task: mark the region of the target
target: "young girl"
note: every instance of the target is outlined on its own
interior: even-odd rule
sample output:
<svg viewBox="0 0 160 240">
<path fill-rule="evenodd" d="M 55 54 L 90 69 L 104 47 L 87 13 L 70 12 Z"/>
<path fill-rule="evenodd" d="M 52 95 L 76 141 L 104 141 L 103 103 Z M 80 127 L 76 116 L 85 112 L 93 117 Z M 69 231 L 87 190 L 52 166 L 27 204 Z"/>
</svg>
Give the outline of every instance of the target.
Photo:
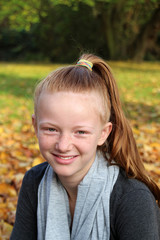
<svg viewBox="0 0 160 240">
<path fill-rule="evenodd" d="M 11 240 L 91 240 L 160 240 L 160 211 L 158 205 L 160 205 L 160 189 L 147 175 L 141 161 L 131 129 L 124 115 L 120 102 L 116 83 L 108 66 L 103 60 L 96 56 L 87 54 L 82 56 L 76 65 L 61 68 L 53 72 L 45 79 L 39 83 L 35 91 L 35 112 L 32 118 L 33 124 L 39 143 L 41 153 L 46 161 L 28 171 L 24 178 L 19 197 L 15 224 L 11 236 Z"/>
</svg>

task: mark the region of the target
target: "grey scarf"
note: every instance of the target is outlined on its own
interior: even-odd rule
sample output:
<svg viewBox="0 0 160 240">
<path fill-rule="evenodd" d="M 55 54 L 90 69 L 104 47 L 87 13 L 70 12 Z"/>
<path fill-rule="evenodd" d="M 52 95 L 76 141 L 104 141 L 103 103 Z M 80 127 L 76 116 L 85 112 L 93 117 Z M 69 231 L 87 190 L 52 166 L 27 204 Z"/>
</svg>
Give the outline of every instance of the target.
<svg viewBox="0 0 160 240">
<path fill-rule="evenodd" d="M 118 176 L 119 170 L 118 166 L 109 166 L 106 160 L 102 156 L 97 154 L 96 158 L 89 171 L 79 185 L 72 227 L 72 231 L 70 234 L 70 223 L 71 221 L 69 209 L 69 204 L 67 194 L 61 183 L 59 181 L 57 176 L 50 165 L 48 166 L 40 183 L 38 191 L 38 207 L 37 211 L 38 233 L 38 240 L 101 240 L 110 240 L 110 216 L 109 209 L 111 193 Z"/>
</svg>

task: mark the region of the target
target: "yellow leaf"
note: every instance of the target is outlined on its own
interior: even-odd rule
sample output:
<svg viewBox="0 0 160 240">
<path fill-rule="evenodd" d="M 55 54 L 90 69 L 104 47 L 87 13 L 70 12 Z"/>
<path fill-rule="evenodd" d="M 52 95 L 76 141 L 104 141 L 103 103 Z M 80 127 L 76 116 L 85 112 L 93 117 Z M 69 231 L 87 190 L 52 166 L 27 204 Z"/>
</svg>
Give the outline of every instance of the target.
<svg viewBox="0 0 160 240">
<path fill-rule="evenodd" d="M 144 150 L 147 152 L 152 152 L 152 147 L 146 144 L 144 144 Z"/>
<path fill-rule="evenodd" d="M 155 164 L 150 164 L 144 163 L 145 169 L 150 172 L 151 171 L 155 172 L 156 174 L 160 175 L 160 167 L 153 165 Z"/>
<path fill-rule="evenodd" d="M 0 219 L 7 219 L 7 214 L 8 210 L 6 204 L 0 203 Z"/>
<path fill-rule="evenodd" d="M 4 130 L 1 126 L 0 128 L 0 133 L 1 135 L 4 131 Z"/>
<path fill-rule="evenodd" d="M 145 169 L 148 171 L 152 171 L 153 170 L 153 166 L 150 164 L 144 163 Z"/>
<path fill-rule="evenodd" d="M 24 132 L 27 132 L 31 130 L 31 125 L 24 125 L 22 128 L 23 133 Z"/>
<path fill-rule="evenodd" d="M 6 222 L 4 222 L 3 219 L 0 223 L 0 228 L 1 232 L 0 233 L 1 233 L 0 240 L 2 239 L 6 240 L 4 239 L 9 239 L 10 236 L 13 228 L 14 227 Z"/>
<path fill-rule="evenodd" d="M 32 164 L 32 168 L 33 167 L 44 162 L 44 160 L 40 157 L 36 157 L 38 158 L 35 158 Z"/>
<path fill-rule="evenodd" d="M 7 173 L 8 171 L 9 170 L 5 167 L 2 167 L 2 164 L 0 164 L 0 176 L 1 176 Z"/>
<path fill-rule="evenodd" d="M 17 157 L 22 156 L 23 155 L 21 151 L 15 150 L 16 151 L 12 151 L 12 156 Z"/>
<path fill-rule="evenodd" d="M 34 143 L 36 144 L 31 144 L 27 147 L 29 147 L 29 149 L 34 150 L 39 150 L 39 146 L 38 143 Z"/>
<path fill-rule="evenodd" d="M 0 194 L 4 195 L 2 194 L 8 195 L 13 197 L 17 195 L 16 191 L 13 186 L 10 185 L 5 183 L 0 183 Z"/>
<path fill-rule="evenodd" d="M 0 162 L 2 163 L 6 163 L 9 157 L 9 155 L 5 152 L 0 152 Z"/>
<path fill-rule="evenodd" d="M 154 148 L 159 148 L 160 150 L 160 143 L 154 142 L 155 143 L 151 143 L 150 146 Z"/>
<path fill-rule="evenodd" d="M 140 131 L 138 129 L 134 128 L 132 129 L 134 134 L 139 135 L 140 135 Z"/>
</svg>

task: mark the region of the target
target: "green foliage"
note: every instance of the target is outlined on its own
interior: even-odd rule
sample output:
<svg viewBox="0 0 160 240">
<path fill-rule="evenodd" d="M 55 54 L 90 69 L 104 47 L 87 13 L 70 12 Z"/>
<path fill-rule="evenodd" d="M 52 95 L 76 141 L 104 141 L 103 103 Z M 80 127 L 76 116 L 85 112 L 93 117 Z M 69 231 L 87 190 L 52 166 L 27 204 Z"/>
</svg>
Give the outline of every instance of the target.
<svg viewBox="0 0 160 240">
<path fill-rule="evenodd" d="M 140 0 L 136 1 L 130 0 L 63 0 L 28 0 L 24 1 L 20 0 L 1 0 L 0 5 L 0 56 L 1 60 L 9 60 L 13 59 L 22 60 L 32 60 L 68 62 L 73 60 L 80 52 L 87 51 L 93 52 L 108 59 L 128 59 L 134 57 L 138 51 L 142 51 L 139 58 L 143 59 L 146 55 L 146 59 L 151 59 L 158 58 L 157 50 L 159 45 L 158 35 L 154 28 L 152 36 L 151 31 L 153 23 L 151 21 L 156 9 L 160 9 L 159 0 Z M 150 28 L 147 33 L 143 30 L 150 24 Z M 138 41 L 142 45 L 137 44 Z"/>
<path fill-rule="evenodd" d="M 28 1 L 15 0 L 11 0 L 5 1 L 6 0 L 1 0 L 0 7 L 0 22 L 3 24 L 5 24 L 6 20 L 8 22 L 8 26 L 10 29 L 14 29 L 19 30 L 19 31 L 24 29 L 29 30 L 32 24 L 39 22 L 38 10 L 39 6 L 39 1 L 35 0 L 35 1 L 26 0 Z"/>
</svg>

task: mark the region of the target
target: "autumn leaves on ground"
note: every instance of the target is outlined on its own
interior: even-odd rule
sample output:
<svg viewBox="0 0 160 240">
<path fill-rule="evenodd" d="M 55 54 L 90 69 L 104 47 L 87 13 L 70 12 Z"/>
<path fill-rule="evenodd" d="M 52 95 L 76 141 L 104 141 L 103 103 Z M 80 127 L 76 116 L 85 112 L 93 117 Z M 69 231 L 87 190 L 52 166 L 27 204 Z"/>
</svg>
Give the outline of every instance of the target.
<svg viewBox="0 0 160 240">
<path fill-rule="evenodd" d="M 50 72 L 58 66 L 56 65 L 20 64 L 0 63 L 0 150 L 0 240 L 8 240 L 14 223 L 17 200 L 19 191 L 22 181 L 25 172 L 35 165 L 43 161 L 39 153 L 38 146 L 31 123 L 31 116 L 33 112 L 33 92 L 35 84 L 46 76 Z M 160 187 L 160 83 L 160 65 L 157 63 L 144 63 L 138 64 L 134 63 L 112 62 L 110 64 L 117 80 L 120 92 L 120 96 L 122 101 L 124 110 L 132 126 L 133 132 L 137 142 L 138 147 L 146 168 L 149 173 Z"/>
</svg>

